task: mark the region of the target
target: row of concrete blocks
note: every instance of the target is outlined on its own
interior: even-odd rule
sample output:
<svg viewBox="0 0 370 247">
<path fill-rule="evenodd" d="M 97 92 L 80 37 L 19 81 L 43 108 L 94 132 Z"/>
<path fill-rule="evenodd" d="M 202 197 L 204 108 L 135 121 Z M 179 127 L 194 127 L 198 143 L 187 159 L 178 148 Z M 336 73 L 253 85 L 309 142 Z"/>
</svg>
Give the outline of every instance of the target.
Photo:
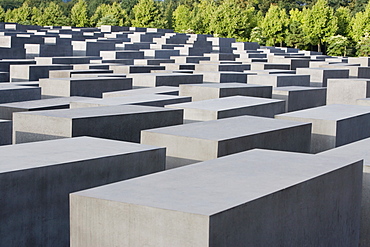
<svg viewBox="0 0 370 247">
<path fill-rule="evenodd" d="M 10 165 L 1 167 L 1 188 L 9 188 L 1 191 L 4 204 L 1 204 L 1 241 L 4 246 L 67 246 L 117 246 L 162 246 L 170 244 L 176 246 L 243 246 L 247 243 L 251 245 L 275 246 L 276 244 L 300 246 L 310 245 L 358 246 L 360 237 L 360 223 L 362 244 L 369 243 L 365 217 L 369 216 L 368 207 L 361 208 L 361 203 L 368 203 L 369 198 L 368 187 L 362 188 L 363 159 L 367 160 L 369 139 L 316 155 L 262 150 L 248 151 L 164 172 L 165 156 L 165 149 L 152 146 L 86 137 L 80 137 L 0 147 L 0 151 L 3 161 Z M 363 179 L 368 184 L 368 172 Z M 70 199 L 68 204 L 68 194 L 73 192 Z M 154 174 L 132 179 L 150 173 Z M 113 184 L 91 189 L 109 183 Z"/>
</svg>

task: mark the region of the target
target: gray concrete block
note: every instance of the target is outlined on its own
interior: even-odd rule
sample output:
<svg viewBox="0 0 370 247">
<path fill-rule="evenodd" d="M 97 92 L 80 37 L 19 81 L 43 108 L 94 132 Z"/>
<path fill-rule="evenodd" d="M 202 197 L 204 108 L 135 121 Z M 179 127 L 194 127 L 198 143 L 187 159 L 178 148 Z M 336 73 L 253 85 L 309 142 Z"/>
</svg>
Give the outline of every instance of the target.
<svg viewBox="0 0 370 247">
<path fill-rule="evenodd" d="M 227 246 L 240 247 L 248 245 L 253 246 L 334 246 L 345 247 L 358 245 L 360 216 L 362 161 L 357 160 L 320 157 L 312 155 L 261 150 L 254 150 L 222 158 L 100 187 L 78 192 L 71 194 L 71 246 L 89 247 L 106 246 L 162 246 L 167 245 L 189 247 Z"/>
<path fill-rule="evenodd" d="M 26 64 L 28 65 L 10 65 L 10 78 L 11 82 L 26 81 L 36 81 L 42 78 L 48 78 L 49 76 L 49 71 L 54 70 L 69 70 L 73 69 L 73 66 L 69 65 L 30 65 Z"/>
<path fill-rule="evenodd" d="M 165 155 L 165 149 L 131 143 L 87 137 L 81 137 L 24 144 L 4 146 L 0 148 L 0 154 L 2 158 L 2 164 L 0 168 L 0 193 L 3 203 L 0 204 L 0 211 L 1 219 L 0 232 L 1 246 L 69 246 L 69 202 L 68 197 L 69 193 L 127 179 L 160 171 L 164 169 Z"/>
<path fill-rule="evenodd" d="M 110 68 L 115 73 L 131 74 L 132 73 L 151 73 L 152 70 L 164 70 L 165 68 L 165 66 L 153 65 L 111 65 Z"/>
<path fill-rule="evenodd" d="M 170 74 L 168 73 L 140 73 L 136 74 L 131 74 L 126 77 L 133 79 L 133 86 L 142 87 L 146 87 L 169 86 L 177 86 L 177 87 L 181 84 L 188 84 L 203 83 L 203 76 L 200 74 L 196 74 L 174 73 Z"/>
<path fill-rule="evenodd" d="M 317 156 L 344 158 L 356 158 L 364 160 L 363 181 L 362 193 L 361 214 L 361 221 L 360 242 L 359 246 L 364 247 L 369 246 L 370 242 L 370 156 L 369 158 L 370 150 L 370 139 L 369 138 L 355 142 L 339 147 L 317 154 Z"/>
<path fill-rule="evenodd" d="M 113 51 L 102 51 L 101 50 L 100 55 L 103 59 L 103 60 L 126 59 L 143 59 L 144 57 L 144 52 L 142 51 L 123 50 L 117 51 L 111 50 Z"/>
<path fill-rule="evenodd" d="M 41 110 L 64 109 L 68 109 L 71 101 L 86 100 L 90 98 L 82 97 L 78 97 L 74 96 L 74 97 L 59 98 L 47 99 L 42 99 L 29 101 L 25 101 L 9 103 L 0 104 L 0 119 L 12 120 L 12 115 L 14 112 L 37 111 Z"/>
<path fill-rule="evenodd" d="M 103 93 L 103 98 L 118 97 L 130 96 L 134 95 L 147 94 L 154 94 L 173 95 L 179 95 L 179 87 L 163 86 L 157 86 L 159 87 L 147 88 L 140 88 L 129 90 L 110 92 Z"/>
<path fill-rule="evenodd" d="M 312 87 L 307 87 L 289 86 L 287 87 L 280 87 L 274 88 L 272 94 L 272 98 L 275 99 L 285 100 L 286 104 L 286 112 L 296 111 L 299 110 L 316 107 L 326 105 L 326 94 L 327 90 L 326 88 Z"/>
<path fill-rule="evenodd" d="M 25 86 L 14 85 L 11 83 L 0 83 L 0 103 L 6 103 L 23 101 L 30 100 L 34 100 L 41 99 L 41 88 L 37 87 Z"/>
<path fill-rule="evenodd" d="M 195 73 L 203 71 L 208 72 L 227 71 L 244 72 L 244 70 L 248 70 L 252 67 L 251 66 L 250 64 L 228 64 L 210 63 L 202 63 L 195 65 Z"/>
<path fill-rule="evenodd" d="M 175 63 L 175 60 L 173 59 L 135 59 L 134 64 L 137 65 L 160 65 L 162 63 Z"/>
<path fill-rule="evenodd" d="M 342 69 L 336 68 L 338 69 L 332 68 L 298 68 L 296 71 L 297 74 L 304 75 L 310 75 L 311 84 L 312 86 L 325 87 L 327 86 L 327 80 L 330 78 L 348 78 L 349 76 L 349 70 L 347 69 Z"/>
<path fill-rule="evenodd" d="M 120 91 L 118 90 L 132 89 L 132 79 L 128 78 L 120 77 L 90 77 L 88 78 L 56 78 L 40 80 L 39 84 L 42 89 L 42 95 L 56 96 L 61 97 L 81 96 L 90 97 L 94 97 L 101 98 L 103 92 Z"/>
<path fill-rule="evenodd" d="M 267 98 L 271 98 L 272 92 L 272 86 L 254 85 L 250 84 L 238 83 L 207 83 L 203 84 L 190 84 L 180 85 L 179 96 L 191 96 L 193 101 L 198 101 L 211 99 L 215 99 L 225 97 L 238 95 L 245 96 L 258 97 Z"/>
<path fill-rule="evenodd" d="M 12 143 L 12 121 L 8 120 L 0 119 L 0 146 L 5 145 L 11 145 Z"/>
<path fill-rule="evenodd" d="M 199 61 L 210 61 L 210 57 L 198 56 L 170 56 L 172 57 L 170 58 L 175 60 L 175 63 L 199 63 Z"/>
<path fill-rule="evenodd" d="M 165 106 L 166 108 L 183 109 L 184 111 L 184 119 L 186 120 L 207 121 L 239 116 L 247 115 L 265 117 L 273 117 L 277 114 L 285 113 L 285 101 L 253 97 L 241 96 L 231 96 L 229 97 L 219 98 L 187 103 L 169 104 Z"/>
<path fill-rule="evenodd" d="M 191 97 L 181 96 L 168 95 L 152 94 L 139 94 L 135 95 L 120 97 L 113 97 L 101 99 L 90 99 L 80 100 L 75 102 L 71 101 L 70 108 L 75 108 L 94 107 L 105 106 L 128 105 L 136 105 L 151 106 L 164 107 L 165 105 L 181 103 L 187 102 L 191 102 Z"/>
<path fill-rule="evenodd" d="M 184 123 L 183 122 L 183 110 L 168 109 L 157 107 L 130 105 L 122 105 L 118 106 L 98 107 L 39 111 L 13 113 L 13 143 L 20 143 L 81 136 L 91 136 L 110 139 L 136 142 L 140 142 L 140 131 L 145 129 L 156 128 Z"/>
<path fill-rule="evenodd" d="M 94 60 L 98 58 L 99 57 L 85 56 L 80 56 L 82 57 L 75 56 L 72 56 L 68 57 L 35 57 L 35 59 L 36 63 L 40 65 L 55 64 L 69 64 L 67 65 L 74 64 L 89 64 L 91 60 Z"/>
<path fill-rule="evenodd" d="M 310 86 L 310 76 L 308 75 L 285 74 L 284 74 L 260 74 L 256 75 L 248 75 L 248 83 L 253 84 L 262 85 L 266 85 L 275 87 L 296 86 Z"/>
<path fill-rule="evenodd" d="M 73 77 L 74 74 L 98 74 L 96 73 L 103 74 L 109 74 L 114 72 L 112 70 L 102 69 L 91 69 L 81 70 L 73 69 L 71 70 L 59 70 L 49 71 L 49 78 L 69 78 Z"/>
<path fill-rule="evenodd" d="M 225 71 L 221 72 L 217 71 L 213 72 L 199 71 L 195 73 L 203 74 L 203 80 L 204 82 L 221 83 L 228 83 L 232 82 L 247 83 L 247 77 L 248 73 L 240 72 Z"/>
<path fill-rule="evenodd" d="M 335 104 L 303 110 L 277 115 L 274 117 L 278 119 L 296 121 L 308 123 L 312 123 L 312 135 L 311 152 L 316 153 L 320 152 L 366 138 L 370 136 L 370 107 L 364 106 L 346 105 Z"/>
<path fill-rule="evenodd" d="M 257 62 L 253 62 L 255 63 L 251 63 L 250 71 L 251 70 L 268 70 L 272 69 L 285 70 L 291 70 L 290 65 L 291 64 L 285 64 L 269 63 Z"/>
<path fill-rule="evenodd" d="M 162 49 L 158 50 L 143 50 L 144 52 L 144 57 L 149 58 L 167 59 L 168 59 L 172 56 L 179 56 L 180 54 L 179 50 L 167 49 Z"/>
<path fill-rule="evenodd" d="M 203 161 L 256 148 L 262 148 L 289 151 L 304 152 L 309 152 L 310 148 L 311 130 L 311 124 L 288 121 L 250 116 L 241 116 L 231 118 L 167 127 L 142 131 L 141 136 L 141 143 L 151 145 L 167 147 L 167 156 Z"/>
<path fill-rule="evenodd" d="M 362 79 L 353 78 L 349 79 L 329 79 L 327 87 L 327 104 L 351 104 L 356 105 L 358 99 L 370 97 L 370 79 Z"/>
</svg>

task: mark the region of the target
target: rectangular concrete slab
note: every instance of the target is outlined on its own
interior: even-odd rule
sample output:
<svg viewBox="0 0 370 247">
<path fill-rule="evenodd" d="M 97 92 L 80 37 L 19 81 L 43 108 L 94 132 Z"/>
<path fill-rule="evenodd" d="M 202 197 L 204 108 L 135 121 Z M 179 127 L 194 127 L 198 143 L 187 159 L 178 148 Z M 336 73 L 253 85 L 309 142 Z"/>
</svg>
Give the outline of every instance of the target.
<svg viewBox="0 0 370 247">
<path fill-rule="evenodd" d="M 133 86 L 140 87 L 146 87 L 169 86 L 174 86 L 178 87 L 181 84 L 188 84 L 203 83 L 203 76 L 200 74 L 196 74 L 174 73 L 170 73 L 172 74 L 166 73 L 140 73 L 136 74 L 130 74 L 126 77 L 133 79 Z"/>
<path fill-rule="evenodd" d="M 151 145 L 167 147 L 167 156 L 203 161 L 255 148 L 262 148 L 289 151 L 304 152 L 309 152 L 310 148 L 311 124 L 289 121 L 250 116 L 235 117 L 217 120 L 154 129 L 142 131 L 141 136 L 141 143 Z"/>
<path fill-rule="evenodd" d="M 72 102 L 71 101 L 70 108 L 76 108 L 93 107 L 104 106 L 127 105 L 137 105 L 150 106 L 163 107 L 166 105 L 182 103 L 189 102 L 191 101 L 191 97 L 181 96 L 168 95 L 150 94 L 139 94 L 137 95 L 128 96 L 122 97 L 115 97 L 100 99 L 89 99 Z"/>
<path fill-rule="evenodd" d="M 87 100 L 87 97 L 82 97 L 74 96 L 72 97 L 43 99 L 28 101 L 16 102 L 10 103 L 0 104 L 0 119 L 4 119 L 11 120 L 12 118 L 12 114 L 15 112 L 33 111 L 42 110 L 61 109 L 65 109 L 69 108 L 71 100 L 72 101 Z"/>
<path fill-rule="evenodd" d="M 312 137 L 311 152 L 316 153 L 347 144 L 356 141 L 369 137 L 370 137 L 370 107 L 366 106 L 344 105 L 335 104 L 303 110 L 277 115 L 275 117 L 276 119 L 280 119 L 303 122 L 308 123 L 312 123 Z"/>
<path fill-rule="evenodd" d="M 370 138 L 369 138 L 355 142 L 339 147 L 317 154 L 317 156 L 322 156 L 342 158 L 356 158 L 364 160 L 363 181 L 362 193 L 361 214 L 360 242 L 359 246 L 364 247 L 370 245 Z"/>
<path fill-rule="evenodd" d="M 310 86 L 310 76 L 308 75 L 285 74 L 260 74 L 258 75 L 248 75 L 248 83 L 252 84 L 265 85 L 276 87 L 291 86 Z"/>
<path fill-rule="evenodd" d="M 57 139 L 69 137 L 84 136 L 84 135 L 118 140 L 140 142 L 140 131 L 146 129 L 155 128 L 179 124 L 183 124 L 183 110 L 167 109 L 159 107 L 155 107 L 131 105 L 121 105 L 119 106 L 96 107 L 54 110 L 27 112 L 13 113 L 13 143 L 31 142 L 43 140 Z"/>
<path fill-rule="evenodd" d="M 37 87 L 29 86 L 25 86 L 15 85 L 11 83 L 0 83 L 0 103 L 21 102 L 19 101 L 36 100 L 41 99 L 41 88 Z"/>
<path fill-rule="evenodd" d="M 146 88 L 138 88 L 130 90 L 117 91 L 113 92 L 109 92 L 103 93 L 103 98 L 118 97 L 130 96 L 134 95 L 147 94 L 158 94 L 169 95 L 173 95 L 177 96 L 179 93 L 179 87 L 163 86 L 158 86 L 160 87 Z"/>
<path fill-rule="evenodd" d="M 271 98 L 272 92 L 272 86 L 256 85 L 240 83 L 206 83 L 202 84 L 190 84 L 180 85 L 180 89 L 179 96 L 191 96 L 193 101 L 198 101 L 211 99 L 215 99 L 225 97 L 238 95 L 245 96 L 258 97 L 267 98 Z"/>
<path fill-rule="evenodd" d="M 326 95 L 327 89 L 318 87 L 307 87 L 291 86 L 286 87 L 278 87 L 273 89 L 272 96 L 273 99 L 278 99 L 285 100 L 286 104 L 286 112 L 290 112 L 293 111 L 322 106 L 326 104 Z"/>
<path fill-rule="evenodd" d="M 328 78 L 348 78 L 349 76 L 349 70 L 344 68 L 340 69 L 341 68 L 297 68 L 296 73 L 302 75 L 310 75 L 311 84 L 312 86 L 325 87 L 327 86 L 327 82 Z"/>
<path fill-rule="evenodd" d="M 40 80 L 40 84 L 39 84 L 42 89 L 42 95 L 47 95 L 51 96 L 64 97 L 78 96 L 93 97 L 101 98 L 103 92 L 117 91 L 122 90 L 128 89 L 132 89 L 132 78 L 116 77 L 89 77 L 87 78 L 57 78 Z"/>
<path fill-rule="evenodd" d="M 229 246 L 241 247 L 246 245 L 255 246 L 274 246 L 278 243 L 284 246 L 357 246 L 359 233 L 361 190 L 362 162 L 354 159 L 320 158 L 313 155 L 262 150 L 254 150 L 134 179 L 71 194 L 71 247 L 120 246 L 164 246 L 169 243 L 174 246 L 192 247 Z"/>
<path fill-rule="evenodd" d="M 285 113 L 285 101 L 279 100 L 242 96 L 231 96 L 227 97 L 187 103 L 171 104 L 165 106 L 166 108 L 183 109 L 184 111 L 184 120 L 206 121 L 239 116 L 245 115 L 265 117 L 273 117 L 277 114 Z"/>
<path fill-rule="evenodd" d="M 349 78 L 351 79 L 328 79 L 327 92 L 327 104 L 351 104 L 356 105 L 358 99 L 370 97 L 370 79 Z"/>
<path fill-rule="evenodd" d="M 79 137 L 56 140 L 6 146 L 0 147 L 1 160 L 0 165 L 0 193 L 3 203 L 0 203 L 0 214 L 1 218 L 0 231 L 1 246 L 69 246 L 69 202 L 68 197 L 69 193 L 160 171 L 164 169 L 165 155 L 165 149 L 145 145 L 88 137 Z"/>
</svg>

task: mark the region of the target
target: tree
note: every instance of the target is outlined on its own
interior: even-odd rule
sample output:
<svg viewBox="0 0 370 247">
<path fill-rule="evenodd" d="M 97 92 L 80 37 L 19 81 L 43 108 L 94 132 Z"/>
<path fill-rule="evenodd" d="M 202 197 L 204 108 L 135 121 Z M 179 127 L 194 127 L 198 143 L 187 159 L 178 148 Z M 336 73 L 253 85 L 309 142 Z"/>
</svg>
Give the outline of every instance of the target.
<svg viewBox="0 0 370 247">
<path fill-rule="evenodd" d="M 365 33 L 363 37 L 361 37 L 360 41 L 358 43 L 356 49 L 357 47 L 357 56 L 366 57 L 370 56 L 370 40 L 369 33 Z"/>
<path fill-rule="evenodd" d="M 256 42 L 261 45 L 263 45 L 267 42 L 266 41 L 265 37 L 263 37 L 261 28 L 257 26 L 258 27 L 253 28 L 251 32 L 249 41 L 252 42 Z"/>
<path fill-rule="evenodd" d="M 359 42 L 361 39 L 365 34 L 370 32 L 370 0 L 366 7 L 364 12 L 358 12 L 352 20 L 350 25 L 352 28 L 350 32 L 350 35 L 355 42 Z"/>
<path fill-rule="evenodd" d="M 71 22 L 72 26 L 80 27 L 84 27 L 88 26 L 89 23 L 87 15 L 87 5 L 85 1 L 86 0 L 80 0 L 72 7 L 71 12 Z"/>
<path fill-rule="evenodd" d="M 303 16 L 302 11 L 301 11 L 297 9 L 291 9 L 289 13 L 290 17 L 285 40 L 286 44 L 295 48 L 300 48 L 304 47 L 305 43 L 304 40 L 304 36 L 305 36 L 302 29 L 302 20 Z"/>
<path fill-rule="evenodd" d="M 350 29 L 349 30 L 351 19 L 351 14 L 349 8 L 345 7 L 340 7 L 335 11 L 335 15 L 337 19 L 337 23 L 338 27 L 337 34 L 344 36 L 348 36 Z"/>
<path fill-rule="evenodd" d="M 210 34 L 210 23 L 212 16 L 214 13 L 217 7 L 214 1 L 212 0 L 202 0 L 198 3 L 195 3 L 191 15 L 190 29 L 194 30 L 195 33 L 202 34 Z"/>
<path fill-rule="evenodd" d="M 173 13 L 173 17 L 174 21 L 173 20 L 174 26 L 174 31 L 177 32 L 183 33 L 190 29 L 191 23 L 190 25 L 191 19 L 191 12 L 190 8 L 186 5 L 180 4 Z"/>
<path fill-rule="evenodd" d="M 5 20 L 5 13 L 4 9 L 0 6 L 0 22 L 4 22 Z"/>
<path fill-rule="evenodd" d="M 12 22 L 26 25 L 30 25 L 31 23 L 32 11 L 26 1 L 21 7 L 12 10 L 8 10 L 6 14 L 5 15 L 5 20 L 8 22 Z"/>
<path fill-rule="evenodd" d="M 250 8 L 244 9 L 240 7 L 235 0 L 224 0 L 216 9 L 211 17 L 210 24 L 210 29 L 211 33 L 215 34 L 220 37 L 235 38 L 245 41 L 249 39 L 251 31 L 256 25 L 256 23 L 253 17 L 254 15 L 254 8 Z"/>
<path fill-rule="evenodd" d="M 318 46 L 318 51 L 321 52 L 322 45 L 325 41 L 325 39 L 335 34 L 338 28 L 337 25 L 337 18 L 334 16 L 333 9 L 329 7 L 326 0 L 318 0 L 314 6 L 310 9 L 303 9 L 303 19 L 302 28 L 306 36 L 308 43 Z"/>
<path fill-rule="evenodd" d="M 95 12 L 93 16 L 91 17 L 90 22 L 91 26 L 93 26 L 108 25 L 103 23 L 110 23 L 109 25 L 121 26 L 130 25 L 129 21 L 130 21 L 124 9 L 122 9 L 121 5 L 117 3 L 113 3 L 112 5 L 103 4 L 98 7 Z"/>
<path fill-rule="evenodd" d="M 42 7 L 38 8 L 34 7 L 32 10 L 32 23 L 36 25 L 45 26 L 62 26 L 69 25 L 70 21 L 63 13 L 61 7 L 54 2 L 50 2 L 46 7 Z"/>
<path fill-rule="evenodd" d="M 278 43 L 279 43 L 281 47 L 285 38 L 286 29 L 288 28 L 288 24 L 289 20 L 285 10 L 275 5 L 271 5 L 262 22 L 261 23 L 262 34 L 266 39 L 266 45 L 271 46 L 273 46 Z"/>
<path fill-rule="evenodd" d="M 334 56 L 346 56 L 347 54 L 347 48 L 349 44 L 348 38 L 341 35 L 335 35 L 337 36 L 332 36 L 328 38 L 327 39 L 328 46 L 327 51 L 327 55 Z"/>
<path fill-rule="evenodd" d="M 157 4 L 154 0 L 139 0 L 139 2 L 134 6 L 133 10 L 134 14 L 134 18 L 132 21 L 132 25 L 136 27 L 148 27 L 163 28 L 166 24 L 166 22 Z"/>
</svg>

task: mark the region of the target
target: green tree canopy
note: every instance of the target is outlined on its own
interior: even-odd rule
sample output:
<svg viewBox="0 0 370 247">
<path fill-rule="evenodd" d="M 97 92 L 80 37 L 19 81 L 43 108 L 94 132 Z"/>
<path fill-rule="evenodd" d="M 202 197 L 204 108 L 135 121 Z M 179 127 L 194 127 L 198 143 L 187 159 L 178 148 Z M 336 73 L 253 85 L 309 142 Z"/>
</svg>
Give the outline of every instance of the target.
<svg viewBox="0 0 370 247">
<path fill-rule="evenodd" d="M 234 38 L 245 41 L 249 39 L 251 31 L 256 25 L 256 22 L 254 18 L 254 8 L 241 8 L 239 4 L 234 0 L 224 0 L 215 10 L 212 16 L 211 14 L 210 27 L 210 32 L 217 35 L 221 37 Z"/>
<path fill-rule="evenodd" d="M 325 42 L 325 39 L 335 34 L 338 28 L 337 23 L 337 19 L 334 15 L 333 9 L 329 7 L 326 0 L 318 0 L 314 6 L 310 9 L 303 9 L 303 19 L 302 28 L 305 35 L 308 43 L 318 46 L 318 50 L 320 53 L 322 44 Z"/>
<path fill-rule="evenodd" d="M 161 28 L 165 27 L 166 23 L 166 20 L 164 19 L 159 7 L 157 3 L 153 0 L 139 0 L 139 1 L 135 6 L 133 9 L 134 17 L 132 21 L 132 25 L 136 27 L 150 27 Z"/>
<path fill-rule="evenodd" d="M 189 31 L 191 24 L 190 25 L 191 19 L 191 12 L 190 8 L 186 5 L 180 4 L 173 13 L 174 25 L 174 31 L 177 32 L 183 32 L 181 33 L 187 32 Z"/>
<path fill-rule="evenodd" d="M 302 11 L 301 11 L 297 9 L 291 9 L 289 13 L 290 17 L 285 40 L 286 44 L 295 48 L 300 48 L 304 47 L 305 44 L 304 35 L 302 28 L 302 23 L 303 15 Z"/>
<path fill-rule="evenodd" d="M 42 7 L 38 8 L 34 7 L 32 10 L 32 23 L 36 25 L 45 26 L 65 26 L 70 24 L 70 20 L 64 15 L 62 10 L 60 6 L 54 2 L 50 2 L 46 7 Z"/>
<path fill-rule="evenodd" d="M 285 10 L 276 5 L 271 5 L 262 22 L 261 23 L 262 34 L 266 39 L 266 45 L 270 46 L 274 46 L 276 44 L 280 44 L 282 47 L 282 44 L 284 40 L 286 32 L 287 27 L 288 29 L 289 20 Z"/>
<path fill-rule="evenodd" d="M 85 0 L 80 0 L 72 7 L 71 12 L 71 22 L 72 26 L 81 27 L 85 27 L 89 25 L 89 23 L 87 13 L 87 5 Z"/>
</svg>

